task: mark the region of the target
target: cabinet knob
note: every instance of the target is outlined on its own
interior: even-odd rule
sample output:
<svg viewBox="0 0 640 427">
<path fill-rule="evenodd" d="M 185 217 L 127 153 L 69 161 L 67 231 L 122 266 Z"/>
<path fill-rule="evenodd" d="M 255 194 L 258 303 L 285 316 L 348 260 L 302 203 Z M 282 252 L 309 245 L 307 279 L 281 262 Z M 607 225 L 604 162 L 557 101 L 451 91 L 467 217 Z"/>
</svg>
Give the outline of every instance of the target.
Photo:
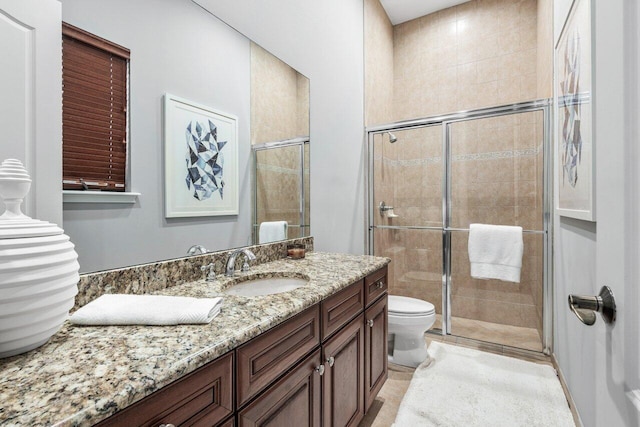
<svg viewBox="0 0 640 427">
<path fill-rule="evenodd" d="M 322 364 L 315 368 L 315 371 L 321 376 L 323 375 L 325 371 L 325 367 L 324 364 Z"/>
<path fill-rule="evenodd" d="M 327 364 L 328 362 L 329 367 L 333 367 L 335 362 L 335 358 L 332 356 L 326 359 Z"/>
<path fill-rule="evenodd" d="M 173 424 L 163 424 L 159 425 L 159 427 L 175 427 L 175 425 Z"/>
<path fill-rule="evenodd" d="M 373 319 L 369 319 L 367 322 L 367 324 L 369 327 L 373 327 L 374 325 L 374 321 Z"/>
<path fill-rule="evenodd" d="M 377 289 L 382 289 L 384 286 L 384 282 L 381 280 L 379 280 L 376 284 Z"/>
</svg>

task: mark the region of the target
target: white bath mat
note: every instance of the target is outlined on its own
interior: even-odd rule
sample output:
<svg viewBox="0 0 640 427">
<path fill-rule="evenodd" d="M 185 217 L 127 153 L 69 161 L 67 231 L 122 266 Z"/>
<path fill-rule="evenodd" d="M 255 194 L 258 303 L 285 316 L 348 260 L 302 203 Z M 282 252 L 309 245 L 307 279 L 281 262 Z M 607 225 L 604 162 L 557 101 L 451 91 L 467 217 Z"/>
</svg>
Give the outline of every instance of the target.
<svg viewBox="0 0 640 427">
<path fill-rule="evenodd" d="M 424 363 L 417 368 L 399 408 L 394 427 L 416 426 L 471 427 L 501 426 L 508 427 L 522 426 L 575 427 L 572 416 L 559 381 L 553 368 L 549 366 L 432 341 L 428 350 L 433 360 L 430 364 Z"/>
</svg>

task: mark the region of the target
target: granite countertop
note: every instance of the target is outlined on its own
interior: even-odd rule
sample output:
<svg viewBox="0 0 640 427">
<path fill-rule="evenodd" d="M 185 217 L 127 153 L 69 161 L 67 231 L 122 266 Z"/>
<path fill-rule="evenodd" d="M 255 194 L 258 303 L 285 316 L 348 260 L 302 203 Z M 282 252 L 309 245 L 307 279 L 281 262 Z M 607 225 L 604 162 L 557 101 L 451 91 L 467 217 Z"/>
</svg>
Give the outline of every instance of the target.
<svg viewBox="0 0 640 427">
<path fill-rule="evenodd" d="M 249 273 L 237 273 L 234 279 L 221 276 L 214 283 L 201 280 L 164 289 L 156 294 L 201 297 L 225 296 L 221 313 L 207 325 L 154 326 L 118 326 L 98 327 L 74 326 L 66 322 L 46 345 L 22 355 L 0 360 L 0 425 L 19 426 L 57 425 L 64 426 L 91 425 L 126 407 L 298 313 L 372 272 L 388 264 L 388 258 L 312 252 L 303 260 L 279 260 L 252 267 Z M 229 281 L 245 276 L 268 276 L 273 273 L 310 277 L 309 285 L 281 294 L 252 298 L 225 295 L 221 292 L 229 286 Z"/>
</svg>

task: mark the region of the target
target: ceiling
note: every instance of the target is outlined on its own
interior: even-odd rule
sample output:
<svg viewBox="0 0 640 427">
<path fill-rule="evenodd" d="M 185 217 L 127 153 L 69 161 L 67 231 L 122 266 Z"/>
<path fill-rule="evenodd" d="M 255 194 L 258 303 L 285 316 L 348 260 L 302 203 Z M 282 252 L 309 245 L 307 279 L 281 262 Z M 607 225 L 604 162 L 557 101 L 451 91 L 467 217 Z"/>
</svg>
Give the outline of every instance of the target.
<svg viewBox="0 0 640 427">
<path fill-rule="evenodd" d="M 380 0 L 393 26 L 425 15 L 463 3 L 469 0 Z"/>
</svg>

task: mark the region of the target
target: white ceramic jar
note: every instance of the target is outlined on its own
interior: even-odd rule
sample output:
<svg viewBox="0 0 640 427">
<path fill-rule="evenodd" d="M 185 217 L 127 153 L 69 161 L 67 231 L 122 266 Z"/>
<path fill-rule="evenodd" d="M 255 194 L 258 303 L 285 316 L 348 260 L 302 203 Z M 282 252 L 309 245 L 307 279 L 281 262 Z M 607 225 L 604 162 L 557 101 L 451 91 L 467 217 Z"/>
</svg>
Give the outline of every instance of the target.
<svg viewBox="0 0 640 427">
<path fill-rule="evenodd" d="M 62 229 L 51 223 L 32 219 L 22 213 L 20 207 L 23 199 L 30 189 L 31 179 L 19 160 L 7 159 L 0 166 L 0 195 L 7 209 L 0 217 L 0 359 L 26 352 L 42 345 L 57 332 L 67 318 L 69 310 L 73 307 L 77 290 L 79 266 L 74 246 L 64 234 Z"/>
</svg>

